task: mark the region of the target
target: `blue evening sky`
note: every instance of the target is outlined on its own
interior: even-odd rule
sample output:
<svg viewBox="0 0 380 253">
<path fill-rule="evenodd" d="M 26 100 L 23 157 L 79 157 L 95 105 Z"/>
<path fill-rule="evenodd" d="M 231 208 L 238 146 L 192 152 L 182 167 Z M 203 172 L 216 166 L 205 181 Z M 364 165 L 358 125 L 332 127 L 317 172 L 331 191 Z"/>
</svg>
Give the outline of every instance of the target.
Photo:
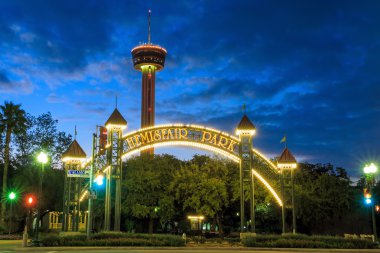
<svg viewBox="0 0 380 253">
<path fill-rule="evenodd" d="M 242 104 L 247 104 L 247 114 L 257 127 L 254 145 L 269 157 L 278 156 L 284 146 L 279 143 L 285 132 L 291 150 L 299 161 L 329 163 L 346 168 L 351 175 L 357 175 L 366 161 L 380 161 L 379 143 L 380 135 L 380 1 L 321 0 L 317 1 L 292 0 L 230 1 L 167 0 L 153 1 L 83 1 L 1 0 L 0 5 L 0 103 L 6 100 L 22 104 L 23 109 L 35 116 L 50 111 L 59 122 L 59 129 L 73 134 L 75 124 L 78 130 L 78 141 L 90 155 L 91 135 L 97 124 L 102 126 L 115 107 L 115 96 L 118 95 L 118 108 L 128 122 L 128 130 L 136 130 L 140 127 L 141 74 L 133 69 L 130 52 L 134 46 L 147 40 L 147 10 L 152 8 L 152 42 L 164 46 L 168 51 L 165 69 L 157 74 L 156 87 L 156 123 L 190 123 L 206 125 L 232 133 L 242 116 Z M 200 151 L 172 148 L 156 149 L 186 158 Z"/>
</svg>

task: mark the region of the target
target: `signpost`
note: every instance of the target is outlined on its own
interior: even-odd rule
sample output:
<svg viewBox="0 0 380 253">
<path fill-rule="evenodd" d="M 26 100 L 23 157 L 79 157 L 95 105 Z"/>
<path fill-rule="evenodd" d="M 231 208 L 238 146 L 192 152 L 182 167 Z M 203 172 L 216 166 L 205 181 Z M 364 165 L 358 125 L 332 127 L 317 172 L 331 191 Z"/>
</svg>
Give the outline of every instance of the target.
<svg viewBox="0 0 380 253">
<path fill-rule="evenodd" d="M 90 170 L 67 170 L 67 177 L 72 177 L 89 178 L 90 176 Z"/>
</svg>

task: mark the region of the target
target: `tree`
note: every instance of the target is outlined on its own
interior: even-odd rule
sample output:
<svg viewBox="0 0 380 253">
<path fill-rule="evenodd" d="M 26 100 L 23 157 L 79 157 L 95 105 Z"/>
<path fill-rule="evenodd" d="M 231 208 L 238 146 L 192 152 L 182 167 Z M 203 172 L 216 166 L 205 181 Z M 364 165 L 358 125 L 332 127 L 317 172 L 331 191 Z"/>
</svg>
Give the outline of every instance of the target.
<svg viewBox="0 0 380 253">
<path fill-rule="evenodd" d="M 26 125 L 26 130 L 16 136 L 14 143 L 17 148 L 15 155 L 16 159 L 13 163 L 14 167 L 10 184 L 15 188 L 20 189 L 21 192 L 38 193 L 39 178 L 38 176 L 41 172 L 41 164 L 36 161 L 36 155 L 43 149 L 48 155 L 49 159 L 49 163 L 44 166 L 43 189 L 40 206 L 42 210 L 61 210 L 63 201 L 63 192 L 64 172 L 62 169 L 60 157 L 63 151 L 67 149 L 72 140 L 72 136 L 57 130 L 58 121 L 52 117 L 51 113 L 47 112 L 36 117 L 29 114 L 26 115 L 27 122 Z"/>
<path fill-rule="evenodd" d="M 213 223 L 217 223 L 220 231 L 223 232 L 222 221 L 224 212 L 229 205 L 231 197 L 230 186 L 231 181 L 229 177 L 229 169 L 225 160 L 219 159 L 213 159 L 207 156 L 203 156 L 195 155 L 192 160 L 175 172 L 173 182 L 171 182 L 170 189 L 175 196 L 175 200 L 179 202 L 184 210 L 204 215 L 213 219 Z"/>
<path fill-rule="evenodd" d="M 15 140 L 18 148 L 18 160 L 28 159 L 28 157 L 34 157 L 39 151 L 43 150 L 48 153 L 51 160 L 52 167 L 57 168 L 62 168 L 61 159 L 61 155 L 67 148 L 72 141 L 72 137 L 64 132 L 61 132 L 57 130 L 58 120 L 53 118 L 50 112 L 39 115 L 37 117 L 27 114 L 27 129 L 22 133 L 16 136 Z"/>
<path fill-rule="evenodd" d="M 169 155 L 154 155 L 154 156 L 143 154 L 141 156 L 132 158 L 126 162 L 125 166 L 123 169 L 123 176 L 126 180 L 123 180 L 123 192 L 125 193 L 122 200 L 123 204 L 123 213 L 127 214 L 139 219 L 149 219 L 149 233 L 153 233 L 153 220 L 159 218 L 163 227 L 172 218 L 175 212 L 174 209 L 174 201 L 168 192 L 168 186 L 172 180 L 173 171 L 179 167 L 180 161 Z"/>
<path fill-rule="evenodd" d="M 314 165 L 301 163 L 298 170 L 295 173 L 295 191 L 297 210 L 297 217 L 300 222 L 299 223 L 300 231 L 308 233 L 315 232 L 322 233 L 328 224 L 335 224 L 347 214 L 352 207 L 353 197 L 353 190 L 347 177 L 347 174 L 344 169 L 340 168 L 334 169 L 332 165 L 329 164 L 325 165 L 318 164 Z"/>
<path fill-rule="evenodd" d="M 26 125 L 25 110 L 21 109 L 21 105 L 16 105 L 11 102 L 5 101 L 4 105 L 0 105 L 0 134 L 5 133 L 4 160 L 3 180 L 2 189 L 2 195 L 3 199 L 6 196 L 7 188 L 8 171 L 10 158 L 10 146 L 12 134 L 19 134 L 25 131 Z M 6 205 L 5 207 L 5 201 L 2 201 L 1 210 L 1 220 L 3 224 L 4 222 Z"/>
</svg>

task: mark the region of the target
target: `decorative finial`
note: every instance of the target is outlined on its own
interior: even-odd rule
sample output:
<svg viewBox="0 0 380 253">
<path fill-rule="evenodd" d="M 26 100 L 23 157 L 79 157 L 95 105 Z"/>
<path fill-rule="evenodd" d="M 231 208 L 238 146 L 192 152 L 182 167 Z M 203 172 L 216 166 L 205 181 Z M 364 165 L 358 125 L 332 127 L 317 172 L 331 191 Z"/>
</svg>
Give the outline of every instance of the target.
<svg viewBox="0 0 380 253">
<path fill-rule="evenodd" d="M 246 114 L 246 104 L 243 104 L 242 109 L 243 114 Z"/>
<path fill-rule="evenodd" d="M 75 141 L 76 139 L 77 133 L 77 129 L 75 124 L 74 138 Z"/>
<path fill-rule="evenodd" d="M 117 98 L 117 94 L 115 97 L 115 107 L 117 110 L 117 102 L 118 104 Z"/>
<path fill-rule="evenodd" d="M 151 42 L 150 33 L 150 21 L 151 11 L 149 8 L 148 13 L 148 44 L 151 44 L 150 40 Z"/>
</svg>

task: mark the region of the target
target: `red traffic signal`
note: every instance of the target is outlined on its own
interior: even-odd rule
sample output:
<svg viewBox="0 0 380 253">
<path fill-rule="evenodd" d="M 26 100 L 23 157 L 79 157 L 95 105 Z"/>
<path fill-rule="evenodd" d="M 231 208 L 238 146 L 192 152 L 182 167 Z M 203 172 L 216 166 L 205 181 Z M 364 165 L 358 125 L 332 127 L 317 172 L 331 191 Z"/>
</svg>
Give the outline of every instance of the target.
<svg viewBox="0 0 380 253">
<path fill-rule="evenodd" d="M 34 195 L 27 195 L 25 201 L 26 206 L 29 207 L 33 207 L 36 203 L 36 199 Z"/>
</svg>

